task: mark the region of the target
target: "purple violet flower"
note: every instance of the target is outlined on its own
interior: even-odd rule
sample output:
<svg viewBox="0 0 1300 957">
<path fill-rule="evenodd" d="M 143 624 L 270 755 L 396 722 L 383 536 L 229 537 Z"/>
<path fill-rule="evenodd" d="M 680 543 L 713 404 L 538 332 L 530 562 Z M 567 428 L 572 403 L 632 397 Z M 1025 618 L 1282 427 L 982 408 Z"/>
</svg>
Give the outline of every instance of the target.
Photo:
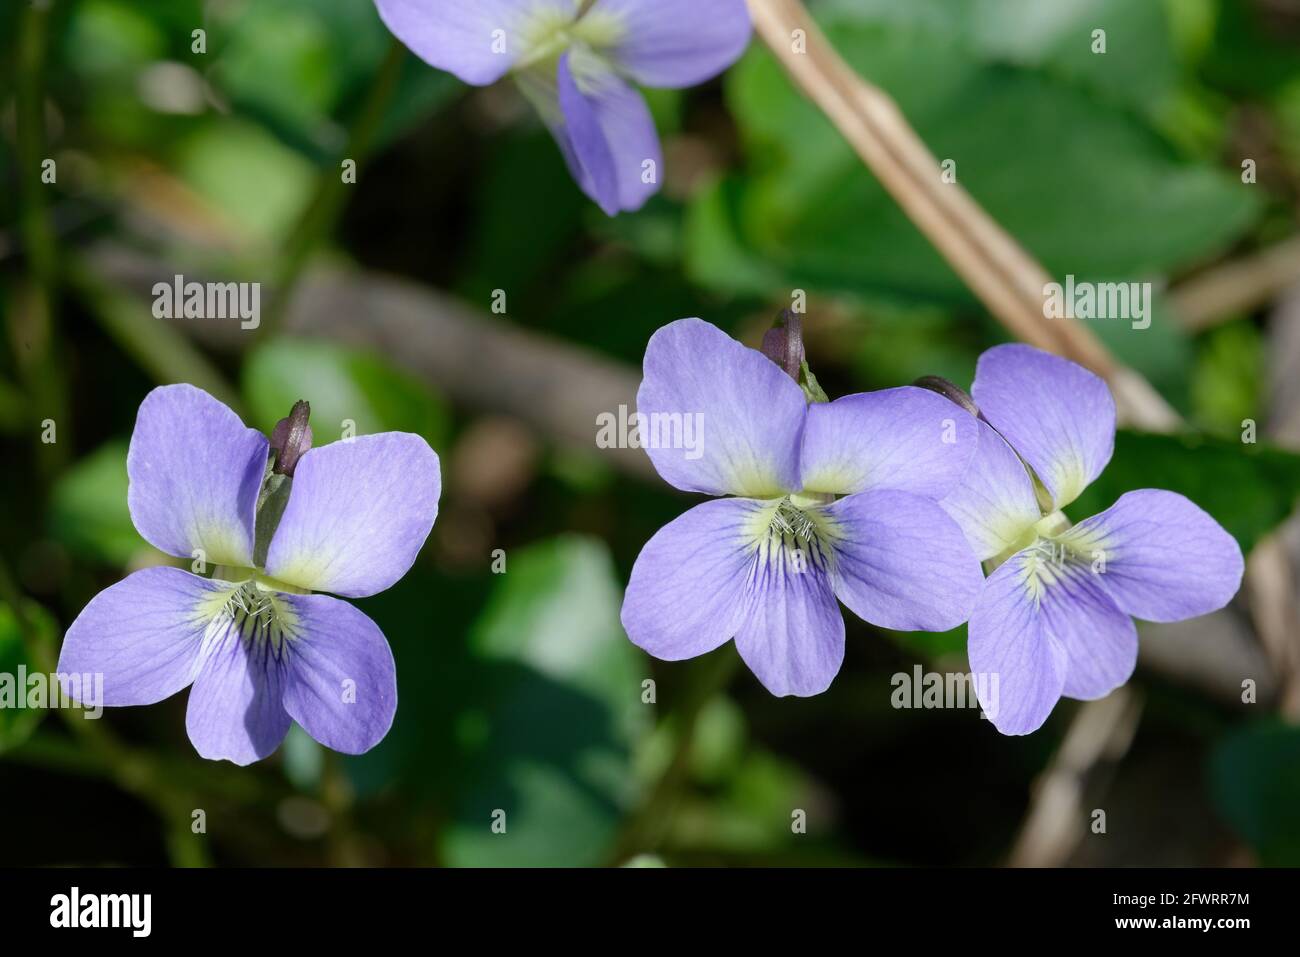
<svg viewBox="0 0 1300 957">
<path fill-rule="evenodd" d="M 1170 491 L 1146 489 L 1126 493 L 1108 510 L 1073 525 L 1062 512 L 1102 471 L 1112 455 L 1116 425 L 1115 404 L 1104 381 L 1076 364 L 1025 345 L 1000 345 L 979 358 L 972 394 L 981 416 L 978 450 L 964 481 L 940 504 L 958 521 L 979 558 L 992 568 L 969 621 L 968 653 L 975 675 L 998 675 L 998 700 L 988 716 L 1003 734 L 1026 734 L 1040 727 L 1061 696 L 1085 700 L 1101 698 L 1127 681 L 1136 665 L 1138 642 L 1133 618 L 1172 623 L 1223 608 L 1239 589 L 1244 565 L 1239 545 L 1215 520 L 1186 498 Z"/>
<path fill-rule="evenodd" d="M 348 603 L 314 590 L 358 599 L 393 586 L 409 569 L 434 523 L 440 491 L 439 459 L 421 436 L 397 432 L 359 436 L 312 449 L 305 402 L 275 429 L 275 446 L 216 399 L 191 385 L 156 387 L 140 406 L 128 453 L 129 507 L 134 526 L 147 541 L 169 555 L 203 562 L 213 573 L 209 579 L 172 566 L 140 570 L 95 596 L 68 629 L 57 668 L 60 673 L 103 673 L 103 704 L 113 706 L 154 704 L 191 685 L 186 721 L 189 737 L 200 755 L 246 765 L 274 752 L 295 720 L 316 740 L 337 751 L 360 754 L 382 740 L 396 710 L 395 666 L 386 638 L 371 619 Z M 277 527 L 267 527 L 266 515 L 281 510 Z"/>
<path fill-rule="evenodd" d="M 936 503 L 961 477 L 976 450 L 977 422 L 937 394 L 911 386 L 843 397 L 832 402 L 809 404 L 800 385 L 774 362 L 699 319 L 683 319 L 658 330 L 648 343 L 637 401 L 639 437 L 661 477 L 680 490 L 724 497 L 697 505 L 653 535 L 635 561 L 622 610 L 622 623 L 631 641 L 660 659 L 681 660 L 713 650 L 734 636 L 738 653 L 772 694 L 810 696 L 826 690 L 843 662 L 845 626 L 836 598 L 858 616 L 882 627 L 904 630 L 945 630 L 964 622 L 982 583 L 979 565 L 961 531 Z M 692 422 L 697 430 L 695 442 L 670 441 Z"/>
<path fill-rule="evenodd" d="M 722 72 L 743 53 L 752 30 L 744 0 L 376 0 L 379 14 L 392 33 L 422 59 L 472 85 L 488 85 L 511 73 L 553 134 L 577 183 L 609 215 L 638 209 L 658 190 L 664 160 L 650 110 L 633 83 L 655 88 L 679 88 L 699 84 Z"/>
</svg>

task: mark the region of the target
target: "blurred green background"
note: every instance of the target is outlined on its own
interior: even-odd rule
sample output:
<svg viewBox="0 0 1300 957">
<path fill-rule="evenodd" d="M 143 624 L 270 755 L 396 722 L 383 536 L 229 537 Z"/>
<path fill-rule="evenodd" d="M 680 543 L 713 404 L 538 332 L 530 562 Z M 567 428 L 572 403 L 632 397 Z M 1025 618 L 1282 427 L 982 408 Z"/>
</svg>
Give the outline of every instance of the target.
<svg viewBox="0 0 1300 957">
<path fill-rule="evenodd" d="M 1068 701 L 1030 738 L 1003 738 L 973 710 L 898 710 L 890 706 L 896 672 L 964 670 L 964 636 L 889 634 L 849 617 L 846 665 L 828 693 L 806 700 L 771 698 L 738 662 L 731 644 L 695 662 L 657 663 L 628 643 L 618 623 L 623 583 L 643 542 L 693 502 L 656 478 L 640 454 L 597 449 L 595 414 L 632 399 L 647 337 L 680 316 L 703 316 L 752 345 L 796 289 L 808 293 L 808 359 L 830 395 L 894 386 L 931 373 L 969 384 L 978 352 L 1006 336 L 758 42 L 724 78 L 696 90 L 648 93 L 667 151 L 664 192 L 638 213 L 609 220 L 575 188 L 553 143 L 510 83 L 470 90 L 395 46 L 367 0 L 57 0 L 0 7 L 0 456 L 0 672 L 48 664 L 66 627 L 94 594 L 134 568 L 166 560 L 138 537 L 127 515 L 125 453 L 138 403 L 155 383 L 192 381 L 267 431 L 297 397 L 311 401 L 318 444 L 334 422 L 421 432 L 442 455 L 445 490 L 437 526 L 413 570 L 391 591 L 357 603 L 385 632 L 398 659 L 399 713 L 387 740 L 363 757 L 330 755 L 296 729 L 275 757 L 246 769 L 199 760 L 184 735 L 185 696 L 85 722 L 74 712 L 0 711 L 0 864 L 457 864 L 466 865 L 1300 864 L 1300 632 L 1261 627 L 1259 605 L 1295 609 L 1300 479 L 1300 305 L 1271 272 L 1235 304 L 1191 321 L 1187 290 L 1292 239 L 1300 190 L 1300 4 L 1284 0 L 832 0 L 809 5 L 853 67 L 894 96 L 936 156 L 956 159 L 959 181 L 1057 277 L 1155 282 L 1158 313 L 1150 329 L 1097 322 L 1092 328 L 1189 420 L 1185 436 L 1120 435 L 1112 465 L 1070 514 L 1081 519 L 1136 486 L 1181 490 L 1211 512 L 1244 546 L 1291 550 L 1291 572 L 1261 597 L 1187 625 L 1144 630 L 1144 656 L 1121 719 L 1098 734 Z M 148 289 L 174 276 L 263 282 L 263 325 L 153 319 Z M 342 160 L 358 162 L 356 183 L 342 183 Z M 1243 421 L 1256 422 L 1259 442 L 1242 443 Z M 1094 29 L 1106 30 L 1106 54 L 1092 53 Z M 308 296 L 320 280 L 343 294 Z"/>
</svg>

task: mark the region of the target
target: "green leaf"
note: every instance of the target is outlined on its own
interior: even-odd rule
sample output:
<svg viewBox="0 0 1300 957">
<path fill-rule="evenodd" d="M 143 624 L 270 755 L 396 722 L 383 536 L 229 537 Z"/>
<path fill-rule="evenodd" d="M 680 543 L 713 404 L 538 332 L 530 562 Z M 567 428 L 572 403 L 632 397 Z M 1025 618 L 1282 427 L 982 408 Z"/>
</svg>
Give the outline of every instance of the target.
<svg viewBox="0 0 1300 957">
<path fill-rule="evenodd" d="M 306 792 L 316 792 L 319 788 L 324 766 L 324 748 L 296 723 L 291 726 L 281 751 L 285 776 L 298 790 Z"/>
<path fill-rule="evenodd" d="M 725 782 L 707 797 L 688 793 L 674 814 L 669 839 L 674 850 L 729 854 L 760 855 L 783 851 L 787 854 L 808 837 L 797 836 L 792 826 L 800 811 L 816 805 L 819 801 L 813 782 L 798 766 L 755 745 L 744 750 L 734 758 L 737 766 Z M 811 831 L 823 830 L 824 826 L 815 820 Z"/>
<path fill-rule="evenodd" d="M 72 9 L 65 40 L 68 58 L 77 70 L 102 82 L 112 78 L 121 80 L 151 61 L 162 58 L 166 53 L 166 39 L 158 24 L 133 4 L 112 0 L 86 0 Z"/>
<path fill-rule="evenodd" d="M 82 459 L 58 479 L 54 487 L 49 508 L 49 527 L 52 535 L 73 553 L 92 560 L 119 567 L 127 566 L 136 555 L 150 547 L 140 536 L 132 523 L 128 506 L 127 443 L 113 440 Z"/>
<path fill-rule="evenodd" d="M 966 654 L 968 633 L 967 626 L 964 622 L 955 628 L 944 632 L 926 632 L 922 631 L 906 632 L 884 631 L 888 636 L 905 649 L 923 656 L 927 659 L 932 660 L 948 656 Z"/>
<path fill-rule="evenodd" d="M 296 0 L 262 0 L 240 6 L 221 28 L 212 79 L 240 113 L 257 118 L 280 139 L 319 162 L 335 162 L 344 134 L 380 71 L 380 64 L 395 41 L 370 5 L 349 0 L 315 0 L 309 5 Z M 432 68 L 412 55 L 407 55 L 379 128 L 378 146 L 397 136 L 448 101 L 463 88 L 450 74 Z"/>
<path fill-rule="evenodd" d="M 1300 53 L 1288 31 L 1277 29 L 1277 22 L 1266 14 L 1265 5 L 1243 0 L 1220 0 L 1215 33 L 1203 70 L 1208 80 L 1232 95 L 1251 98 L 1271 93 L 1281 86 L 1300 77 Z"/>
<path fill-rule="evenodd" d="M 11 606 L 0 602 L 0 753 L 22 744 L 39 724 L 46 712 L 45 707 L 27 708 L 28 696 L 27 678 L 34 675 L 46 683 L 45 700 L 49 700 L 49 676 L 42 673 L 24 638 L 18 617 Z M 34 603 L 26 603 L 23 609 L 30 624 L 37 631 L 36 640 L 53 650 L 56 630 L 53 620 L 45 610 Z"/>
<path fill-rule="evenodd" d="M 278 0 L 262 0 L 244 7 L 244 13 L 223 31 L 220 54 L 216 59 L 211 76 L 243 114 L 261 116 L 274 128 L 287 130 L 286 139 L 300 138 L 308 142 L 322 134 L 319 128 L 327 124 L 329 110 L 338 100 L 342 78 L 334 63 L 326 26 L 319 12 L 304 6 L 287 4 Z M 364 32 L 357 38 L 359 47 L 375 46 Z M 377 51 L 382 55 L 382 40 Z"/>
<path fill-rule="evenodd" d="M 466 718 L 464 738 L 470 753 L 465 789 L 443 843 L 447 862 L 458 865 L 579 866 L 599 864 L 610 851 L 621 816 L 637 797 L 637 783 L 632 771 L 632 748 L 649 727 L 650 709 L 641 699 L 645 670 L 641 654 L 627 640 L 618 621 L 622 591 L 606 547 L 597 540 L 567 535 L 507 555 L 507 568 L 471 636 L 473 652 L 492 667 L 476 710 Z M 503 822 L 505 833 L 493 833 L 494 819 Z"/>
<path fill-rule="evenodd" d="M 587 202 L 575 185 L 551 137 L 544 130 L 506 136 L 500 148 L 490 151 L 478 179 L 473 203 L 476 215 L 462 254 L 465 260 L 459 290 L 466 299 L 488 307 L 496 290 L 510 290 L 506 309 L 509 315 L 527 315 L 531 311 L 525 299 L 529 290 L 537 289 L 541 305 L 548 304 L 555 293 L 556 278 L 569 263 L 567 251 L 578 233 Z M 528 231 L 517 228 L 521 220 L 531 223 Z"/>
<path fill-rule="evenodd" d="M 973 356 L 978 354 L 980 341 L 976 333 L 984 331 L 959 322 L 945 310 L 929 307 L 899 308 L 874 304 L 869 307 L 867 317 L 848 339 L 857 343 L 854 365 L 867 382 L 890 386 L 912 382 L 924 376 L 935 375 L 956 383 L 969 384 L 974 372 Z"/>
<path fill-rule="evenodd" d="M 318 340 L 298 339 L 275 339 L 255 349 L 245 365 L 242 383 L 253 425 L 269 433 L 299 398 L 310 402 L 314 445 L 323 445 L 341 438 L 351 423 L 352 434 L 370 434 L 387 431 L 405 431 L 422 435 L 435 449 L 443 446 L 450 419 L 444 405 L 418 380 L 373 353 Z"/>
<path fill-rule="evenodd" d="M 1215 749 L 1210 768 L 1210 786 L 1215 802 L 1228 822 L 1254 849 L 1265 866 L 1300 866 L 1300 773 L 1300 728 L 1270 722 L 1253 725 L 1228 737 Z"/>
<path fill-rule="evenodd" d="M 1054 75 L 1140 109 L 1158 106 L 1170 95 L 1178 79 L 1170 26 L 1163 0 L 1012 0 L 970 0 L 958 5 L 946 0 L 911 0 L 906 4 L 888 0 L 834 0 L 825 6 L 838 17 L 891 24 L 943 34 L 990 61 L 1001 61 L 1047 70 Z M 1105 30 L 1105 54 L 1094 53 L 1094 30 Z"/>
<path fill-rule="evenodd" d="M 1193 407 L 1198 421 L 1208 429 L 1223 433 L 1238 434 L 1245 419 L 1259 419 L 1262 405 L 1262 386 L 1267 380 L 1260 332 L 1252 323 L 1242 320 L 1220 326 L 1208 331 L 1199 345 L 1192 391 Z"/>
<path fill-rule="evenodd" d="M 1235 179 L 1210 166 L 1184 161 L 1140 117 L 1073 81 L 1032 65 L 1010 65 L 954 30 L 873 14 L 871 5 L 859 13 L 832 7 L 822 25 L 852 67 L 893 95 L 938 159 L 954 158 L 958 181 L 1056 275 L 1074 274 L 1078 280 L 1141 279 L 1183 266 L 1225 248 L 1255 220 L 1260 202 Z M 750 171 L 729 203 L 732 215 L 720 218 L 716 193 L 697 200 L 713 207 L 691 217 L 690 255 L 713 256 L 730 246 L 732 259 L 756 258 L 767 263 L 776 276 L 771 293 L 797 286 L 823 291 L 906 297 L 968 306 L 975 300 L 820 112 L 798 92 L 771 55 L 756 46 L 729 76 L 727 94 L 747 145 Z M 720 241 L 716 231 L 729 218 L 739 233 L 730 244 Z M 703 269 L 691 269 L 696 278 L 709 278 Z"/>
<path fill-rule="evenodd" d="M 1123 493 L 1140 488 L 1168 489 L 1182 494 L 1208 512 L 1234 536 L 1246 553 L 1264 536 L 1290 515 L 1300 497 L 1300 455 L 1267 446 L 1206 437 L 1147 434 L 1122 430 L 1117 434 L 1114 455 L 1106 469 L 1067 511 L 1077 521 L 1110 507 Z"/>
<path fill-rule="evenodd" d="M 684 267 L 689 277 L 699 285 L 733 295 L 767 296 L 773 290 L 790 281 L 782 266 L 766 259 L 758 252 L 748 247 L 742 237 L 740 205 L 745 185 L 739 177 L 728 177 L 698 193 L 687 208 L 683 223 L 685 248 Z"/>
<path fill-rule="evenodd" d="M 180 143 L 176 158 L 177 173 L 214 209 L 254 238 L 267 243 L 283 239 L 295 221 L 313 189 L 314 172 L 310 163 L 258 126 L 245 120 L 225 117 L 205 124 Z"/>
</svg>

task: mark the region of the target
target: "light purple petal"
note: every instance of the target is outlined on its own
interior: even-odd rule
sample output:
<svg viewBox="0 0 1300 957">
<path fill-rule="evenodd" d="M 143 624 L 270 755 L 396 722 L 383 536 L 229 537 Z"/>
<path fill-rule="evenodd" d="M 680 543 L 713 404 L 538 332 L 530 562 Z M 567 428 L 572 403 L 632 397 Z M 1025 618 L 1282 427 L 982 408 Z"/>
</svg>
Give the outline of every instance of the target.
<svg viewBox="0 0 1300 957">
<path fill-rule="evenodd" d="M 197 675 L 204 632 L 230 588 L 229 584 L 207 580 L 173 567 L 152 567 L 137 572 L 94 596 L 69 627 L 59 656 L 59 673 L 103 674 L 103 704 L 107 706 L 147 705 L 161 701 L 188 686 Z"/>
<path fill-rule="evenodd" d="M 993 688 L 992 700 L 980 700 L 991 721 L 1003 734 L 1027 734 L 1040 727 L 1062 694 L 1081 699 L 1100 698 L 1129 679 L 1137 659 L 1137 633 L 1131 619 L 1114 605 L 1087 564 L 1064 559 L 1044 543 L 1013 555 L 990 576 L 969 624 L 968 654 L 978 686 Z"/>
<path fill-rule="evenodd" d="M 540 25 L 546 17 L 572 16 L 575 9 L 574 0 L 375 0 L 379 15 L 391 32 L 416 55 L 434 67 L 453 73 L 463 81 L 475 85 L 487 85 L 499 79 L 525 54 Z"/>
<path fill-rule="evenodd" d="M 394 659 L 384 635 L 371 619 L 348 603 L 323 595 L 299 596 L 286 594 L 283 598 L 296 617 L 295 636 L 287 644 L 283 707 L 319 743 L 342 753 L 359 754 L 369 750 L 382 740 L 391 726 L 398 703 Z"/>
<path fill-rule="evenodd" d="M 609 69 L 596 67 L 584 69 L 566 53 L 559 62 L 557 79 L 559 104 L 564 120 L 563 127 L 554 130 L 572 172 L 582 189 L 609 215 L 639 209 L 659 188 L 663 165 L 662 149 L 654 122 L 642 95 Z"/>
<path fill-rule="evenodd" d="M 939 504 L 959 524 L 980 561 L 1003 553 L 1021 543 L 1041 517 L 1031 478 L 1023 463 L 997 432 L 986 424 L 968 416 L 979 428 L 978 448 L 965 475 Z"/>
<path fill-rule="evenodd" d="M 623 39 L 608 52 L 620 67 L 642 85 L 659 88 L 673 88 L 697 85 L 725 70 L 743 53 L 750 37 L 751 26 L 744 0 L 599 0 L 593 12 L 615 15 L 623 26 Z"/>
<path fill-rule="evenodd" d="M 641 441 L 660 475 L 676 488 L 717 495 L 732 494 L 755 498 L 774 498 L 799 489 L 799 451 L 807 406 L 801 388 L 763 354 L 743 346 L 709 323 L 693 318 L 676 321 L 658 330 L 648 342 L 644 363 L 644 377 L 636 401 L 642 421 Z"/>
<path fill-rule="evenodd" d="M 278 643 L 246 622 L 243 628 L 226 616 L 209 634 L 204 644 L 200 669 L 190 693 L 186 721 L 189 738 L 200 755 L 210 760 L 228 760 L 238 765 L 247 765 L 263 758 L 275 751 L 287 733 L 291 720 L 282 703 L 283 683 L 283 638 Z"/>
<path fill-rule="evenodd" d="M 384 590 L 401 578 L 412 565 L 436 518 L 441 485 L 438 457 L 422 437 L 410 433 L 392 432 L 356 437 L 309 450 L 298 463 L 285 512 L 268 549 L 266 571 L 273 578 L 303 588 L 362 598 Z"/>
<path fill-rule="evenodd" d="M 977 689 L 981 689 L 981 708 L 1000 732 L 1011 735 L 1028 734 L 1041 726 L 1062 694 L 1069 662 L 1065 651 L 1046 626 L 1045 617 L 1026 581 L 1025 563 L 1029 553 L 1021 551 L 999 566 L 986 581 L 968 625 L 968 658 Z"/>
<path fill-rule="evenodd" d="M 975 453 L 978 440 L 977 421 L 957 405 L 931 391 L 909 386 L 842 397 L 828 404 L 812 404 L 808 410 L 801 455 L 803 491 L 844 494 L 876 489 L 893 489 L 907 491 L 933 499 L 942 498 L 960 480 Z"/>
<path fill-rule="evenodd" d="M 1010 344 L 988 349 L 979 359 L 972 394 L 982 413 L 1036 473 L 1053 498 L 1056 510 L 1066 507 L 1103 471 L 1113 452 L 1115 429 L 1115 404 L 1104 381 L 1077 364 L 1026 345 Z"/>
<path fill-rule="evenodd" d="M 825 692 L 840 669 L 844 654 L 845 625 L 826 570 L 813 550 L 793 548 L 774 534 L 760 548 L 750 583 L 752 598 L 748 617 L 736 633 L 736 646 L 743 660 L 768 691 L 777 696 L 810 696 Z"/>
<path fill-rule="evenodd" d="M 202 390 L 186 384 L 160 386 L 149 393 L 140 406 L 127 457 L 129 482 L 128 503 L 133 523 L 141 535 L 162 552 L 190 559 L 198 549 L 207 563 L 252 566 L 254 519 L 257 499 L 268 457 L 268 438 L 255 430 L 246 428 L 234 412 Z"/>
<path fill-rule="evenodd" d="M 1104 571 L 1099 577 L 1101 585 L 1117 606 L 1130 615 L 1149 621 L 1172 622 L 1207 614 L 1226 605 L 1238 591 L 1245 566 L 1238 543 L 1214 519 L 1182 495 L 1164 490 L 1143 489 L 1126 493 L 1109 509 L 1080 523 L 1059 537 L 1090 562 L 1104 557 Z"/>
<path fill-rule="evenodd" d="M 1084 700 L 1102 698 L 1129 680 L 1135 670 L 1138 651 L 1138 634 L 1132 618 L 1117 607 L 1103 589 L 1102 576 L 1093 575 L 1087 564 L 1073 564 L 1066 582 L 1053 588 L 1061 592 L 1061 613 L 1058 621 L 1049 610 L 1048 625 L 1067 655 L 1067 667 L 1063 689 L 1064 696 Z"/>
<path fill-rule="evenodd" d="M 983 583 L 979 565 L 958 525 L 932 500 L 897 490 L 879 490 L 850 495 L 825 508 L 834 528 L 829 540 L 834 554 L 833 577 L 835 594 L 859 617 L 875 625 L 898 630 L 943 631 L 960 625 L 970 614 Z"/>
<path fill-rule="evenodd" d="M 758 540 L 756 525 L 769 510 L 763 503 L 737 499 L 722 499 L 701 503 L 659 530 L 643 548 L 633 567 L 621 612 L 622 624 L 631 641 L 659 659 L 679 660 L 705 654 L 733 637 L 747 611 L 746 586 Z"/>
</svg>

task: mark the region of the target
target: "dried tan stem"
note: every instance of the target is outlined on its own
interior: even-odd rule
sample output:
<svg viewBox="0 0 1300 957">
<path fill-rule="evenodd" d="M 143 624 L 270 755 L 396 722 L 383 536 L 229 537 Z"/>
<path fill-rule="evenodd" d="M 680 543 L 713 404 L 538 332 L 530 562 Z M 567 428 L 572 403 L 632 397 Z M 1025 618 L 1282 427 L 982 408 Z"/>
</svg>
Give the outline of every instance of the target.
<svg viewBox="0 0 1300 957">
<path fill-rule="evenodd" d="M 1117 763 L 1129 749 L 1143 709 L 1141 699 L 1126 686 L 1102 699 L 1082 704 L 1072 722 L 1061 746 L 1035 785 L 1033 802 L 1007 862 L 1014 867 L 1058 867 L 1064 865 L 1088 831 L 1090 820 L 1084 801 L 1094 789 L 1099 768 Z"/>
</svg>

